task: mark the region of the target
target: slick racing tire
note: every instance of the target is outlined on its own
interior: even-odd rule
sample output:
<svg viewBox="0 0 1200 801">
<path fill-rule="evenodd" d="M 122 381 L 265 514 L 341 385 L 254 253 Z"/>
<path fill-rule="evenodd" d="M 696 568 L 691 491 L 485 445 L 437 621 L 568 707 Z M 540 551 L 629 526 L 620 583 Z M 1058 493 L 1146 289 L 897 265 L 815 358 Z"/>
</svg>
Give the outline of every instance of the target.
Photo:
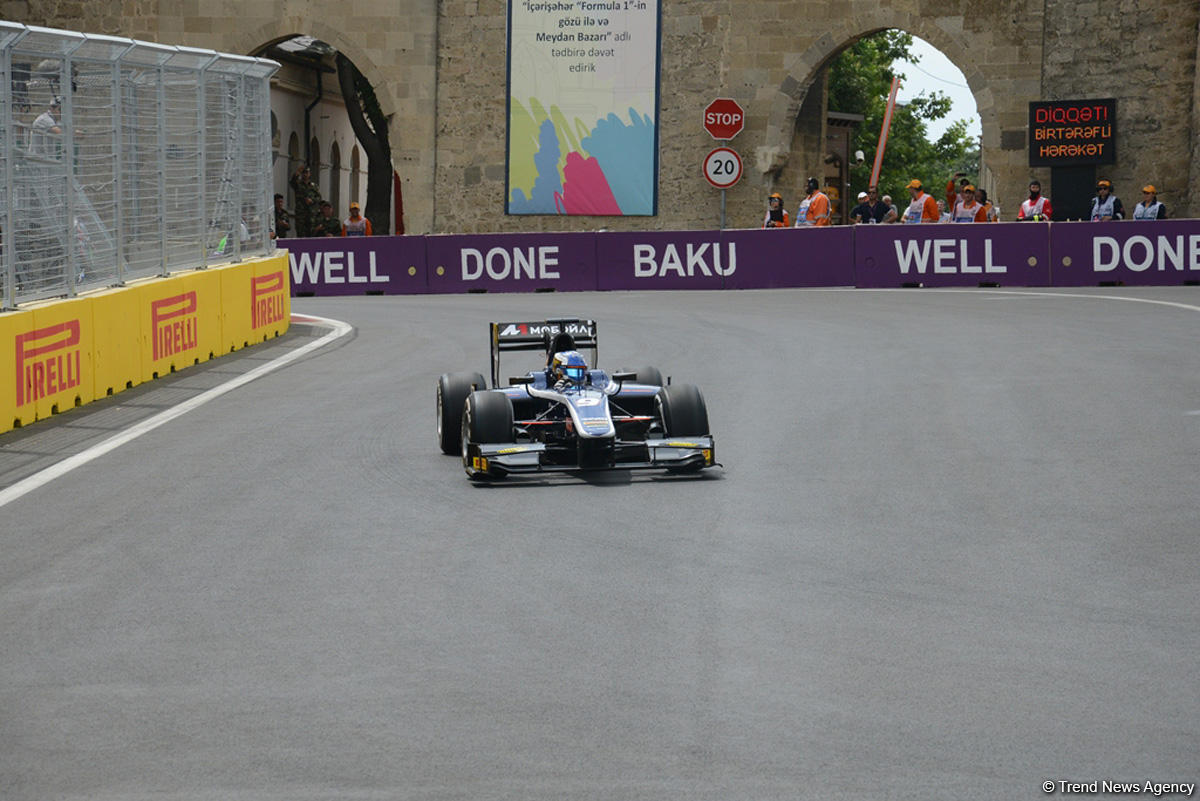
<svg viewBox="0 0 1200 801">
<path fill-rule="evenodd" d="M 472 465 L 469 450 L 469 444 L 488 444 L 512 442 L 514 438 L 513 429 L 513 412 L 511 400 L 501 392 L 476 391 L 467 396 L 463 409 L 461 424 L 461 451 L 464 469 L 472 479 L 486 478 L 485 474 L 477 473 Z"/>
<path fill-rule="evenodd" d="M 438 379 L 436 401 L 437 437 L 439 446 L 443 453 L 450 455 L 456 454 L 460 446 L 461 425 L 464 402 L 472 391 L 486 389 L 486 381 L 480 373 L 459 372 L 444 374 Z"/>
<path fill-rule="evenodd" d="M 664 436 L 669 438 L 708 435 L 710 431 L 705 402 L 698 388 L 689 384 L 677 384 L 663 387 L 656 396 L 656 407 Z"/>
<path fill-rule="evenodd" d="M 656 386 L 664 386 L 664 382 L 662 374 L 658 368 L 652 367 L 639 367 L 627 372 L 634 372 L 636 376 L 634 383 Z"/>
</svg>

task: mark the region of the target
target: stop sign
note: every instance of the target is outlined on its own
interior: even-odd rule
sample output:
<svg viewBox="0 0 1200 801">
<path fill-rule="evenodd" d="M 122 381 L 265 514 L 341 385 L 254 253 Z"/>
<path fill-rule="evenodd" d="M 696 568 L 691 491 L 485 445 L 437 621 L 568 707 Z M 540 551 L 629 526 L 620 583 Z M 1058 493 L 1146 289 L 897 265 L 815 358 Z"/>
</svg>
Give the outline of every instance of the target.
<svg viewBox="0 0 1200 801">
<path fill-rule="evenodd" d="M 704 129 L 716 140 L 728 140 L 734 138 L 742 129 L 744 125 L 744 111 L 736 101 L 726 98 L 717 98 L 704 109 Z"/>
</svg>

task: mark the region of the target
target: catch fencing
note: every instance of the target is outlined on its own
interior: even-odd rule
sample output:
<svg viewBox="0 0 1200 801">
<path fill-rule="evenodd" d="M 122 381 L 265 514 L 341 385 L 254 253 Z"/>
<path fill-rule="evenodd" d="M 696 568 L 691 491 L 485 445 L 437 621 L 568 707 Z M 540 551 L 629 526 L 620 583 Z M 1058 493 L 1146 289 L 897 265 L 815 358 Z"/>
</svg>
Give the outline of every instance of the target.
<svg viewBox="0 0 1200 801">
<path fill-rule="evenodd" d="M 0 22 L 0 289 L 0 307 L 11 309 L 26 301 L 77 294 L 81 290 L 122 284 L 129 280 L 268 254 L 275 248 L 270 237 L 272 208 L 269 79 L 280 66 L 272 61 L 205 50 Z"/>
</svg>

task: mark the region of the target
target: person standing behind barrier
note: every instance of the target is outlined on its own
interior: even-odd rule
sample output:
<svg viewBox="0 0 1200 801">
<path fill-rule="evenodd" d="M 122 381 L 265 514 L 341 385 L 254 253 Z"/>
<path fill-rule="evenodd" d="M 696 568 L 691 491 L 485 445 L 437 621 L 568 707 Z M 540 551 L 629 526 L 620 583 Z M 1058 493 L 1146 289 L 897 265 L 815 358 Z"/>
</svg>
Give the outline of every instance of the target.
<svg viewBox="0 0 1200 801">
<path fill-rule="evenodd" d="M 986 190 L 979 188 L 976 192 L 977 200 L 984 209 L 986 222 L 998 222 L 1000 218 L 1000 214 L 999 209 L 992 204 L 988 198 Z"/>
<path fill-rule="evenodd" d="M 932 196 L 923 192 L 921 180 L 913 179 L 905 186 L 910 194 L 911 201 L 904 215 L 903 220 L 904 224 L 938 223 L 940 217 L 937 202 Z"/>
<path fill-rule="evenodd" d="M 58 117 L 62 101 L 61 97 L 55 96 L 51 101 L 48 109 L 36 118 L 32 126 L 30 144 L 30 150 L 33 155 L 53 159 L 58 159 L 62 132 Z"/>
<path fill-rule="evenodd" d="M 1049 220 L 1052 214 L 1052 207 L 1049 199 L 1041 194 L 1041 185 L 1039 181 L 1032 180 L 1029 185 L 1029 197 L 1021 205 L 1017 219 L 1021 221 L 1042 221 Z"/>
<path fill-rule="evenodd" d="M 294 214 L 296 226 L 296 236 L 303 237 L 314 236 L 313 228 L 320 213 L 320 193 L 311 178 L 311 168 L 306 164 L 301 164 L 291 178 L 291 183 L 295 193 L 296 205 Z"/>
<path fill-rule="evenodd" d="M 890 195 L 883 195 L 880 201 L 888 208 L 883 221 L 885 223 L 899 223 L 899 212 Z"/>
<path fill-rule="evenodd" d="M 953 221 L 952 214 L 946 210 L 946 201 L 939 199 L 936 201 L 939 215 L 938 223 L 948 223 Z"/>
<path fill-rule="evenodd" d="M 291 229 L 290 214 L 284 207 L 284 198 L 282 194 L 276 193 L 274 196 L 274 215 L 275 219 L 274 232 L 274 237 L 278 239 L 287 237 Z"/>
<path fill-rule="evenodd" d="M 341 235 L 354 237 L 361 236 L 372 236 L 372 229 L 370 221 L 360 215 L 360 205 L 356 202 L 351 202 L 349 206 L 349 216 L 342 224 L 341 231 Z"/>
<path fill-rule="evenodd" d="M 1132 220 L 1150 220 L 1167 219 L 1167 214 L 1165 205 L 1158 201 L 1154 185 L 1143 186 L 1143 200 L 1136 205 Z"/>
<path fill-rule="evenodd" d="M 328 201 L 324 200 L 320 202 L 320 213 L 312 225 L 311 237 L 328 237 L 341 236 L 341 222 L 334 218 L 332 204 Z"/>
<path fill-rule="evenodd" d="M 1096 190 L 1097 194 L 1093 197 L 1090 217 L 1091 221 L 1105 221 L 1122 220 L 1124 216 L 1124 209 L 1120 199 L 1113 195 L 1111 182 L 1106 179 L 1101 179 L 1097 184 Z"/>
<path fill-rule="evenodd" d="M 956 204 L 952 217 L 954 223 L 984 222 L 988 221 L 986 208 L 976 200 L 974 185 L 966 184 L 963 188 L 962 196 L 963 200 Z"/>
<path fill-rule="evenodd" d="M 807 195 L 798 208 L 794 227 L 808 226 L 831 226 L 831 206 L 828 196 L 819 190 L 819 183 L 816 178 L 810 177 L 806 184 Z"/>
<path fill-rule="evenodd" d="M 964 172 L 958 172 L 946 183 L 946 204 L 952 213 L 959 203 L 964 200 L 964 188 L 971 183 Z M 955 184 L 955 178 L 959 179 L 958 185 Z"/>
<path fill-rule="evenodd" d="M 782 197 L 779 192 L 771 194 L 768 199 L 768 209 L 764 217 L 763 228 L 784 228 L 789 227 L 790 221 L 784 205 Z"/>
</svg>

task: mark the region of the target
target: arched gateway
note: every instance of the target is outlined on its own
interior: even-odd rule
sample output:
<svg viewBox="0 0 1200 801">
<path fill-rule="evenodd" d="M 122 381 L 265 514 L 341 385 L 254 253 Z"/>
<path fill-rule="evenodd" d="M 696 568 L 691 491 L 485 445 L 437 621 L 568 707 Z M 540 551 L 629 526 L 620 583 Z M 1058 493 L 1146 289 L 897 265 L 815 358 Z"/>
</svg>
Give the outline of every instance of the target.
<svg viewBox="0 0 1200 801">
<path fill-rule="evenodd" d="M 1194 0 L 1122 0 L 1104 5 L 1090 0 L 942 0 L 852 0 L 834 4 L 813 0 L 661 0 L 658 130 L 658 216 L 613 218 L 505 216 L 507 0 L 397 0 L 383 16 L 375 0 L 288 0 L 240 9 L 238 18 L 204 14 L 209 5 L 140 0 L 133 15 L 113 14 L 111 4 L 73 4 L 31 0 L 27 17 L 13 21 L 236 52 L 255 53 L 267 44 L 302 32 L 324 41 L 346 54 L 373 84 L 389 125 L 394 164 L 403 181 L 406 228 L 411 233 L 440 232 L 569 230 L 603 227 L 613 230 L 712 228 L 718 225 L 719 194 L 705 183 L 700 164 L 714 142 L 701 127 L 701 110 L 717 96 L 735 98 L 746 110 L 746 127 L 732 143 L 747 164 L 747 175 L 727 193 L 729 225 L 746 227 L 761 219 L 765 186 L 775 186 L 794 198 L 805 175 L 819 171 L 824 131 L 824 68 L 837 53 L 862 36 L 888 28 L 902 29 L 935 45 L 962 70 L 974 94 L 983 125 L 982 155 L 995 198 L 1004 209 L 1014 209 L 1033 175 L 1055 196 L 1053 170 L 1029 167 L 1029 103 L 1042 100 L 1114 99 L 1117 160 L 1102 170 L 1131 201 L 1144 183 L 1154 183 L 1174 216 L 1200 216 L 1200 199 L 1189 190 L 1200 174 L 1200 8 Z"/>
</svg>

